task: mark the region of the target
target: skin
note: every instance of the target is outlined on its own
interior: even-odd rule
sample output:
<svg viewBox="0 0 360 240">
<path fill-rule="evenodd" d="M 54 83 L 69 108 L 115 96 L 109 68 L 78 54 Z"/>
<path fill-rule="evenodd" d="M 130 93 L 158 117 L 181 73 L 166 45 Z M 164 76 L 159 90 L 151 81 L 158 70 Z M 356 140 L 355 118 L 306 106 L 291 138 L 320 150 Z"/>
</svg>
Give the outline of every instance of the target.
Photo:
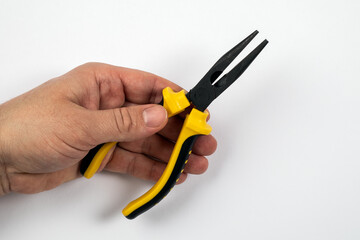
<svg viewBox="0 0 360 240">
<path fill-rule="evenodd" d="M 72 70 L 64 75 L 53 79 L 26 93 L 0 105 L 0 197 L 10 192 L 29 193 L 36 193 L 54 188 L 64 183 L 80 177 L 79 170 L 79 163 L 89 150 L 101 143 L 115 141 L 120 142 L 108 153 L 99 170 L 128 174 L 146 180 L 157 181 L 164 170 L 183 122 L 184 114 L 167 119 L 166 111 L 162 106 L 156 105 L 162 98 L 162 89 L 169 86 L 176 92 L 183 88 L 165 79 L 146 72 L 98 63 L 87 63 Z M 206 157 L 215 151 L 217 143 L 213 136 L 200 136 L 194 145 L 192 153 L 178 183 L 184 182 L 188 174 L 203 174 L 209 165 Z"/>
</svg>

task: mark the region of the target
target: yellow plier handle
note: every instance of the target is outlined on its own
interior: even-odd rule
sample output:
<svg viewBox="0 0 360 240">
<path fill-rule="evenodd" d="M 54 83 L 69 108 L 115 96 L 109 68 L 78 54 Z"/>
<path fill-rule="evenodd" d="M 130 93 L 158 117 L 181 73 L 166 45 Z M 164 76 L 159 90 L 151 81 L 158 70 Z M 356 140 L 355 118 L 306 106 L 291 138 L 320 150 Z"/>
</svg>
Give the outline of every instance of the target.
<svg viewBox="0 0 360 240">
<path fill-rule="evenodd" d="M 162 200 L 170 191 L 175 185 L 184 169 L 196 138 L 200 135 L 208 135 L 211 131 L 211 127 L 205 122 L 208 115 L 208 112 L 202 112 L 194 108 L 190 112 L 186 117 L 181 131 L 179 135 L 167 166 L 162 175 L 155 185 L 148 191 L 140 197 L 130 203 L 123 209 L 123 213 L 128 219 L 132 219 L 146 211 Z M 116 143 L 113 142 L 100 145 L 91 150 L 83 160 L 80 169 L 81 173 L 88 178 L 92 177 L 99 167 L 103 159 L 107 153 Z M 185 110 L 190 104 L 183 90 L 176 93 L 169 88 L 165 88 L 163 91 L 163 99 L 162 104 L 168 113 L 168 117 L 171 117 Z"/>
</svg>

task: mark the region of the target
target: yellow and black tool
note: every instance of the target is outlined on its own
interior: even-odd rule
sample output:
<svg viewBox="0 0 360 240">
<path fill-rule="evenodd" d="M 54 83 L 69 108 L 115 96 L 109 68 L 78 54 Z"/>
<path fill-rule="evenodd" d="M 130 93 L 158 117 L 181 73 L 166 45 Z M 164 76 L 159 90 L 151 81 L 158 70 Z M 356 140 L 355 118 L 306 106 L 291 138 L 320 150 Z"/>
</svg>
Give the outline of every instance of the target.
<svg viewBox="0 0 360 240">
<path fill-rule="evenodd" d="M 244 72 L 267 44 L 268 40 L 265 40 L 259 45 L 238 64 L 233 69 L 218 80 L 217 79 L 222 73 L 238 55 L 251 41 L 257 35 L 258 31 L 255 31 L 220 58 L 199 82 L 197 85 L 186 94 L 183 90 L 175 93 L 168 87 L 163 90 L 163 99 L 161 103 L 168 112 L 168 118 L 176 115 L 188 108 L 191 104 L 194 106 L 191 111 L 186 117 L 181 131 L 179 135 L 166 168 L 161 177 L 151 189 L 139 198 L 131 202 L 123 209 L 123 213 L 128 219 L 132 219 L 143 213 L 151 208 L 163 199 L 175 185 L 184 169 L 196 138 L 200 135 L 208 135 L 211 131 L 211 127 L 207 124 L 206 119 L 208 115 L 206 108 Z M 80 167 L 80 171 L 85 177 L 90 178 L 96 173 L 103 159 L 116 142 L 112 142 L 99 145 L 90 151 L 83 160 Z"/>
</svg>

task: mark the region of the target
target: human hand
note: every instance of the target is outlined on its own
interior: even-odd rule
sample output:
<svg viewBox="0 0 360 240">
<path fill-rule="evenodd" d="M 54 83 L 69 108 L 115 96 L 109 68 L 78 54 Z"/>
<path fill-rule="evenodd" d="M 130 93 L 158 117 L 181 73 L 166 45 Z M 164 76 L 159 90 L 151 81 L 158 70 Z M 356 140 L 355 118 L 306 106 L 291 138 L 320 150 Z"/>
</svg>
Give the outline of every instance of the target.
<svg viewBox="0 0 360 240">
<path fill-rule="evenodd" d="M 99 170 L 104 170 L 121 173 L 126 173 L 142 179 L 157 181 L 165 168 L 182 125 L 183 120 L 180 115 L 167 119 L 166 110 L 161 106 L 154 104 L 161 101 L 163 88 L 169 87 L 178 92 L 180 87 L 169 81 L 150 73 L 98 63 L 88 63 L 74 69 L 62 76 L 53 79 L 26 93 L 0 105 L 0 196 L 12 191 L 23 193 L 35 193 L 54 188 L 63 183 L 79 177 L 79 163 L 89 150 L 102 143 L 115 141 L 120 142 L 106 156 Z M 216 150 L 216 141 L 212 135 L 199 137 L 194 145 L 192 153 L 178 183 L 182 183 L 186 179 L 187 173 L 200 174 L 206 171 L 209 161 L 204 157 L 211 154 Z"/>
</svg>

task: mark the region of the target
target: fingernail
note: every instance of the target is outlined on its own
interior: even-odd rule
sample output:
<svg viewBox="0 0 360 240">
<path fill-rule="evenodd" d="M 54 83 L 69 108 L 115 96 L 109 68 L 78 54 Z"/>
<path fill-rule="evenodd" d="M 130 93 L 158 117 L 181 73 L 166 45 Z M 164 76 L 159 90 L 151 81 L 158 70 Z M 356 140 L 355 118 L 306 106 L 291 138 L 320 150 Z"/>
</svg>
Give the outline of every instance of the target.
<svg viewBox="0 0 360 240">
<path fill-rule="evenodd" d="M 165 109 L 161 106 L 154 106 L 149 108 L 148 108 L 143 111 L 143 115 L 144 121 L 147 127 L 158 127 L 162 125 L 166 119 L 167 118 L 167 114 Z"/>
</svg>

